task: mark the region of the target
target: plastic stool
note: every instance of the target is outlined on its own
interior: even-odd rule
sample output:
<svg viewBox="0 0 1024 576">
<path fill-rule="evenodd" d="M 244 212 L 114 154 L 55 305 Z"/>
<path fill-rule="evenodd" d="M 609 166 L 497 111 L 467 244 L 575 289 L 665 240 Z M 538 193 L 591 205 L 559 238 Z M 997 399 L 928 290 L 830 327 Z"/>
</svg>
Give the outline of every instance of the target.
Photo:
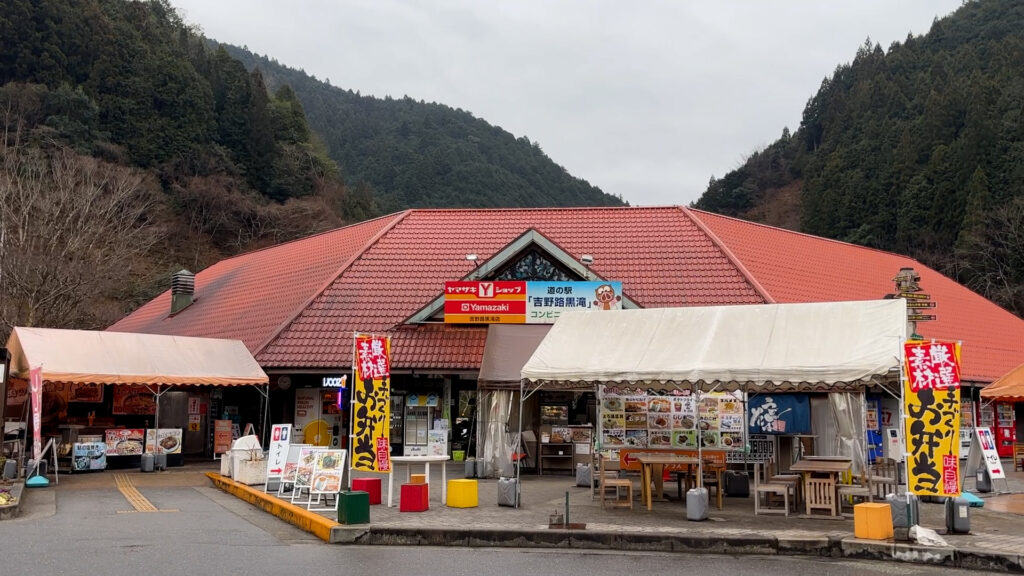
<svg viewBox="0 0 1024 576">
<path fill-rule="evenodd" d="M 343 491 L 339 492 L 337 505 L 338 515 L 338 522 L 342 524 L 365 524 L 370 522 L 369 503 L 369 494 L 364 491 L 355 490 L 351 491 Z"/>
<path fill-rule="evenodd" d="M 382 482 L 380 478 L 374 477 L 367 477 L 363 478 L 356 478 L 352 479 L 352 490 L 360 490 L 369 493 L 369 505 L 378 505 L 382 503 L 381 494 L 381 490 Z"/>
<path fill-rule="evenodd" d="M 425 484 L 419 484 L 405 483 L 401 485 L 400 494 L 400 512 L 421 512 L 429 509 L 429 485 Z"/>
<path fill-rule="evenodd" d="M 478 481 L 474 479 L 450 479 L 447 484 L 447 506 L 454 508 L 470 508 L 478 506 Z"/>
<path fill-rule="evenodd" d="M 426 474 L 417 474 L 413 473 L 415 474 L 410 474 L 410 484 L 426 484 Z"/>
<path fill-rule="evenodd" d="M 894 533 L 890 505 L 886 503 L 861 503 L 854 506 L 855 537 L 859 539 L 883 540 L 894 537 Z"/>
</svg>

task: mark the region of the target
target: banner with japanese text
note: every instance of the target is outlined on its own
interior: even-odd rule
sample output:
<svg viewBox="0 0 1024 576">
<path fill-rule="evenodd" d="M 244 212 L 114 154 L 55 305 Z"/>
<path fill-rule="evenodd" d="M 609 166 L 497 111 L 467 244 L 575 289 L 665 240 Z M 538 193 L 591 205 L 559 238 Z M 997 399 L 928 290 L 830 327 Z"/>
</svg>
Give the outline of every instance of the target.
<svg viewBox="0 0 1024 576">
<path fill-rule="evenodd" d="M 904 389 L 904 402 L 906 445 L 908 453 L 908 468 L 909 490 L 918 496 L 956 496 L 960 494 L 959 445 L 960 411 L 960 390 L 959 345 L 951 342 L 909 342 L 904 345 L 906 377 Z"/>
<path fill-rule="evenodd" d="M 33 440 L 33 454 L 34 458 L 37 462 L 40 460 L 43 446 L 41 438 L 42 416 L 42 400 L 43 396 L 42 389 L 43 385 L 42 378 L 42 368 L 38 367 L 30 371 L 30 385 L 31 405 Z"/>
<path fill-rule="evenodd" d="M 354 370 L 355 378 L 352 394 L 352 469 L 374 472 L 391 472 L 389 439 L 390 419 L 390 339 L 385 336 L 355 334 Z"/>
</svg>

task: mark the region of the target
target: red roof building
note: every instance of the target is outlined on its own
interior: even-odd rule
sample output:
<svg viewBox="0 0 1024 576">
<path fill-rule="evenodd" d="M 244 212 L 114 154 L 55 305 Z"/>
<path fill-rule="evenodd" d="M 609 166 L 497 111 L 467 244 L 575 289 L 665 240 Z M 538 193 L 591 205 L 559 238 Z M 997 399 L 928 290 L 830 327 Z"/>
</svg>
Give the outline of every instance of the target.
<svg viewBox="0 0 1024 576">
<path fill-rule="evenodd" d="M 241 339 L 269 373 L 344 371 L 351 365 L 353 332 L 389 332 L 393 335 L 392 364 L 394 371 L 474 374 L 480 367 L 486 336 L 486 326 L 445 325 L 438 307 L 445 281 L 494 277 L 532 252 L 570 275 L 621 281 L 625 298 L 638 307 L 661 307 L 879 299 L 895 291 L 893 279 L 901 268 L 912 267 L 920 276 L 920 286 L 935 304 L 936 320 L 919 324 L 917 332 L 927 338 L 963 341 L 962 380 L 982 384 L 993 381 L 1024 361 L 1024 321 L 948 278 L 908 257 L 676 206 L 656 207 L 528 209 L 419 209 L 405 211 L 224 260 L 195 275 L 194 303 L 172 316 L 170 289 L 109 328 L 118 331 Z M 578 261 L 583 254 L 592 255 L 593 263 L 585 267 Z M 467 253 L 479 256 L 475 262 L 466 259 Z"/>
</svg>

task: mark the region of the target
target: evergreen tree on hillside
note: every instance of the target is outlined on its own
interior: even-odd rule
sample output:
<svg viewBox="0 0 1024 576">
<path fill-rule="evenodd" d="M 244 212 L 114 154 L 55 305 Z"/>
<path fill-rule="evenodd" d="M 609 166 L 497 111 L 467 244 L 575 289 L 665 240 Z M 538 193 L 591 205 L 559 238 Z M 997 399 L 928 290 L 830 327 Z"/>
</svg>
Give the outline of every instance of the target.
<svg viewBox="0 0 1024 576">
<path fill-rule="evenodd" d="M 986 212 L 1024 197 L 1024 97 L 1024 3 L 1008 0 L 979 0 L 966 3 L 952 15 L 935 21 L 929 33 L 894 44 L 886 51 L 868 39 L 857 51 L 851 63 L 839 65 L 807 102 L 799 130 L 790 137 L 781 139 L 752 155 L 740 168 L 712 181 L 695 206 L 739 217 L 768 213 L 761 208 L 779 190 L 794 185 L 801 188 L 800 231 L 908 254 L 975 287 L 972 274 L 982 274 L 962 262 L 968 245 L 976 246 L 983 228 L 993 244 L 991 226 L 1006 226 L 1015 219 L 1011 214 L 993 221 Z M 983 294 L 1023 315 L 1013 290 L 992 290 Z M 999 276 L 1024 278 L 1024 270 Z M 777 157 L 782 168 L 767 161 L 766 157 Z"/>
</svg>

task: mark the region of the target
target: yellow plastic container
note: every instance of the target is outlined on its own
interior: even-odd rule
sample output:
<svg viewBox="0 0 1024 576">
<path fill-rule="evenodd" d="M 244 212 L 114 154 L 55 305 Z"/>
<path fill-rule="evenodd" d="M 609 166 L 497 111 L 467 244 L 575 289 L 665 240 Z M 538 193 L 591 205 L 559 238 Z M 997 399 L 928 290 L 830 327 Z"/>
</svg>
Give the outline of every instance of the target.
<svg viewBox="0 0 1024 576">
<path fill-rule="evenodd" d="M 884 540 L 894 537 L 894 533 L 889 503 L 862 503 L 854 506 L 854 519 L 855 537 L 859 539 Z"/>
<path fill-rule="evenodd" d="M 427 475 L 423 474 L 414 473 L 410 475 L 410 479 L 409 483 L 414 484 L 426 484 L 426 476 Z"/>
<path fill-rule="evenodd" d="M 474 479 L 450 479 L 447 485 L 447 506 L 454 508 L 470 508 L 478 506 L 478 482 Z"/>
</svg>

